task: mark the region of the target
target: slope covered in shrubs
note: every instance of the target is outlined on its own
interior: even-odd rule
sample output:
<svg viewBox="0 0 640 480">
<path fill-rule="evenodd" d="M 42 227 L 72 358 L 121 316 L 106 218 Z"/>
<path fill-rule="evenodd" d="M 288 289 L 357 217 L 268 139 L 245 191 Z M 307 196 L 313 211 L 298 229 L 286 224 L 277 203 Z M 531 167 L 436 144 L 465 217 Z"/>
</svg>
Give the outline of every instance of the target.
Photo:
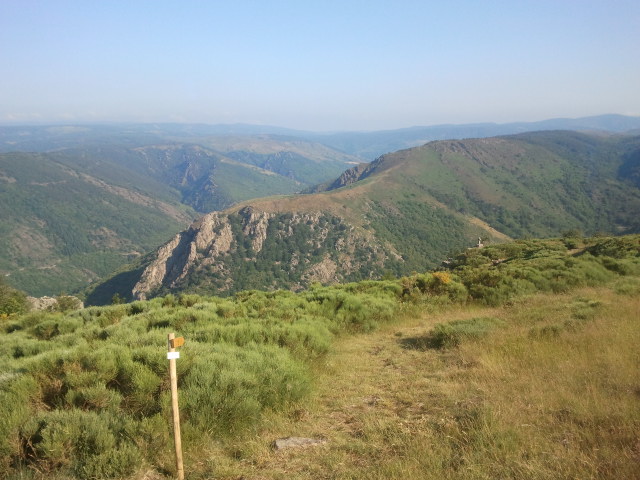
<svg viewBox="0 0 640 480">
<path fill-rule="evenodd" d="M 615 238 L 530 240 L 469 250 L 452 260 L 449 269 L 385 281 L 371 281 L 331 286 L 316 285 L 300 293 L 247 291 L 226 299 L 185 294 L 132 303 L 83 309 L 72 312 L 34 312 L 4 316 L 0 325 L 4 337 L 0 350 L 3 367 L 0 379 L 0 467 L 6 472 L 98 478 L 133 476 L 148 469 L 165 473 L 173 471 L 169 387 L 165 352 L 167 332 L 175 332 L 186 339 L 178 366 L 184 449 L 192 452 L 213 441 L 236 442 L 258 430 L 265 412 L 291 412 L 314 392 L 314 375 L 336 337 L 371 331 L 380 325 L 437 305 L 476 303 L 498 305 L 537 291 L 564 292 L 576 287 L 604 285 L 616 280 L 617 288 L 633 295 L 640 292 L 640 235 Z M 428 340 L 435 348 L 455 347 L 464 337 L 481 337 L 501 323 L 493 318 L 477 318 L 435 328 Z"/>
</svg>

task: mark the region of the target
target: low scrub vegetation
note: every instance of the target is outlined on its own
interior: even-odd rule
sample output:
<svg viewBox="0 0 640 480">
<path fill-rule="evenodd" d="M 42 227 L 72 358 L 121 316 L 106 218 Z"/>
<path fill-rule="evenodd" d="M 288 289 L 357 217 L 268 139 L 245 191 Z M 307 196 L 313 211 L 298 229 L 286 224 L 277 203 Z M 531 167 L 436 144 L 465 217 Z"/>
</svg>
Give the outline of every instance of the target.
<svg viewBox="0 0 640 480">
<path fill-rule="evenodd" d="M 299 416 L 301 402 L 308 400 L 336 339 L 373 331 L 383 325 L 432 311 L 475 309 L 515 304 L 524 296 L 538 292 L 563 293 L 582 287 L 608 285 L 629 299 L 640 291 L 640 235 L 616 238 L 582 239 L 569 250 L 562 240 L 524 241 L 469 250 L 457 257 L 446 270 L 418 274 L 398 279 L 329 286 L 315 285 L 304 291 L 245 291 L 225 299 L 191 294 L 171 295 L 146 301 L 62 312 L 22 312 L 19 308 L 3 315 L 0 327 L 4 336 L 0 351 L 3 367 L 0 377 L 0 468 L 17 478 L 142 478 L 146 472 L 169 476 L 174 469 L 170 429 L 170 401 L 165 352 L 167 333 L 174 332 L 186 339 L 178 365 L 184 448 L 191 463 L 213 444 L 234 450 L 243 439 L 254 438 L 272 415 Z M 402 340 L 407 348 L 446 353 L 468 345 L 483 344 L 507 330 L 507 319 L 483 313 L 438 323 L 424 335 Z M 594 298 L 576 299 L 567 307 L 568 314 L 554 322 L 526 324 L 526 342 L 546 341 L 580 329 L 598 314 L 601 304 Z M 489 418 L 479 405 L 477 412 L 462 421 L 479 434 Z M 190 466 L 206 478 L 208 466 Z"/>
</svg>

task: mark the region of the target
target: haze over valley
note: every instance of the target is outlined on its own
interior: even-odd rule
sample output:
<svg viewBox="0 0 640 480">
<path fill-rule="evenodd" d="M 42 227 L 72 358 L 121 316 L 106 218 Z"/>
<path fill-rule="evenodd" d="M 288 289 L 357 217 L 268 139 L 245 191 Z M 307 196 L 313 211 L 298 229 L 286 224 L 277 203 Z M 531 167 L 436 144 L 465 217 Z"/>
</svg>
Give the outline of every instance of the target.
<svg viewBox="0 0 640 480">
<path fill-rule="evenodd" d="M 394 480 L 569 479 L 617 480 L 637 478 L 640 461 L 640 89 L 640 2 L 629 0 L 448 2 L 360 0 L 225 2 L 25 0 L 0 2 L 0 264 L 0 477 L 25 480 L 308 479 Z"/>
<path fill-rule="evenodd" d="M 400 274 L 436 266 L 456 249 L 472 245 L 478 236 L 497 239 L 557 235 L 571 228 L 586 232 L 635 232 L 637 166 L 634 162 L 637 136 L 620 134 L 640 127 L 639 118 L 610 115 L 580 119 L 550 121 L 525 125 L 532 130 L 558 126 L 581 128 L 586 133 L 563 131 L 502 137 L 485 142 L 472 141 L 427 143 L 435 137 L 457 138 L 471 132 L 482 134 L 511 133 L 525 128 L 522 124 L 441 126 L 368 133 L 321 134 L 255 126 L 153 125 L 50 127 L 0 127 L 0 170 L 3 189 L 2 203 L 3 245 L 0 266 L 9 283 L 36 296 L 80 292 L 90 284 L 105 278 L 127 263 L 140 260 L 200 216 L 242 203 L 269 214 L 329 215 L 350 229 L 369 229 L 361 240 L 379 253 L 360 265 L 349 260 L 349 272 L 338 271 L 316 277 L 325 281 L 380 277 L 386 270 Z M 397 146 L 428 145 L 381 156 L 375 162 L 361 146 L 374 137 L 376 153 L 394 150 Z M 252 281 L 251 287 L 266 288 L 300 286 L 299 280 L 276 280 Z M 253 198 L 304 192 L 288 200 L 245 203 Z M 443 163 L 419 160 L 431 157 L 430 150 L 452 158 Z M 560 196 L 552 201 L 539 195 L 553 186 Z M 395 244 L 413 238 L 412 254 Z M 248 286 L 241 283 L 215 291 L 220 294 Z M 424 230 L 402 233 L 403 222 Z M 304 271 L 329 260 L 320 255 Z M 127 299 L 133 294 L 121 285 L 116 290 Z M 217 282 L 228 286 L 223 276 Z"/>
</svg>

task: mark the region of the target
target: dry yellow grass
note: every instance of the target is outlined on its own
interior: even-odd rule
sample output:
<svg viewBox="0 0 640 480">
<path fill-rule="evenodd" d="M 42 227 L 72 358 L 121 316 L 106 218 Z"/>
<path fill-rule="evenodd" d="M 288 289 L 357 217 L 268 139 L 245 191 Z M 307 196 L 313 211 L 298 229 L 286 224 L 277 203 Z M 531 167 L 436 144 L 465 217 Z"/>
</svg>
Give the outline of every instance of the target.
<svg viewBox="0 0 640 480">
<path fill-rule="evenodd" d="M 456 308 L 402 321 L 374 333 L 341 339 L 331 354 L 317 368 L 316 396 L 306 406 L 291 411 L 289 417 L 271 416 L 256 436 L 233 445 L 217 446 L 189 455 L 194 478 L 249 479 L 476 479 L 511 478 L 534 479 L 640 479 L 640 306 L 640 299 L 629 296 L 619 296 L 606 289 L 587 289 L 564 296 L 538 295 L 504 308 Z M 463 342 L 457 349 L 439 350 L 419 347 L 434 324 L 479 317 L 499 318 L 501 325 L 484 338 Z M 324 446 L 278 451 L 271 448 L 274 439 L 289 436 L 326 438 Z"/>
</svg>

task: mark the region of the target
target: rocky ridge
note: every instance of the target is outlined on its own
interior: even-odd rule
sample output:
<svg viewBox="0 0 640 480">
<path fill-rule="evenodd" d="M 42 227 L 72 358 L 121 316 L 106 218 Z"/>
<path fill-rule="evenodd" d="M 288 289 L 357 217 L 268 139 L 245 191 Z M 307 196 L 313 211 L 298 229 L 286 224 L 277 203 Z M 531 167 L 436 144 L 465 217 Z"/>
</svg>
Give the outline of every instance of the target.
<svg viewBox="0 0 640 480">
<path fill-rule="evenodd" d="M 248 206 L 231 213 L 213 212 L 204 216 L 159 249 L 132 290 L 132 299 L 143 300 L 162 292 L 183 290 L 190 282 L 199 286 L 208 285 L 217 293 L 227 293 L 252 287 L 252 279 L 259 277 L 262 284 L 269 288 L 302 288 L 313 282 L 329 283 L 367 278 L 377 269 L 378 274 L 383 271 L 386 259 L 400 259 L 399 254 L 344 222 L 340 218 L 321 212 L 291 213 L 286 214 L 261 211 Z"/>
</svg>

